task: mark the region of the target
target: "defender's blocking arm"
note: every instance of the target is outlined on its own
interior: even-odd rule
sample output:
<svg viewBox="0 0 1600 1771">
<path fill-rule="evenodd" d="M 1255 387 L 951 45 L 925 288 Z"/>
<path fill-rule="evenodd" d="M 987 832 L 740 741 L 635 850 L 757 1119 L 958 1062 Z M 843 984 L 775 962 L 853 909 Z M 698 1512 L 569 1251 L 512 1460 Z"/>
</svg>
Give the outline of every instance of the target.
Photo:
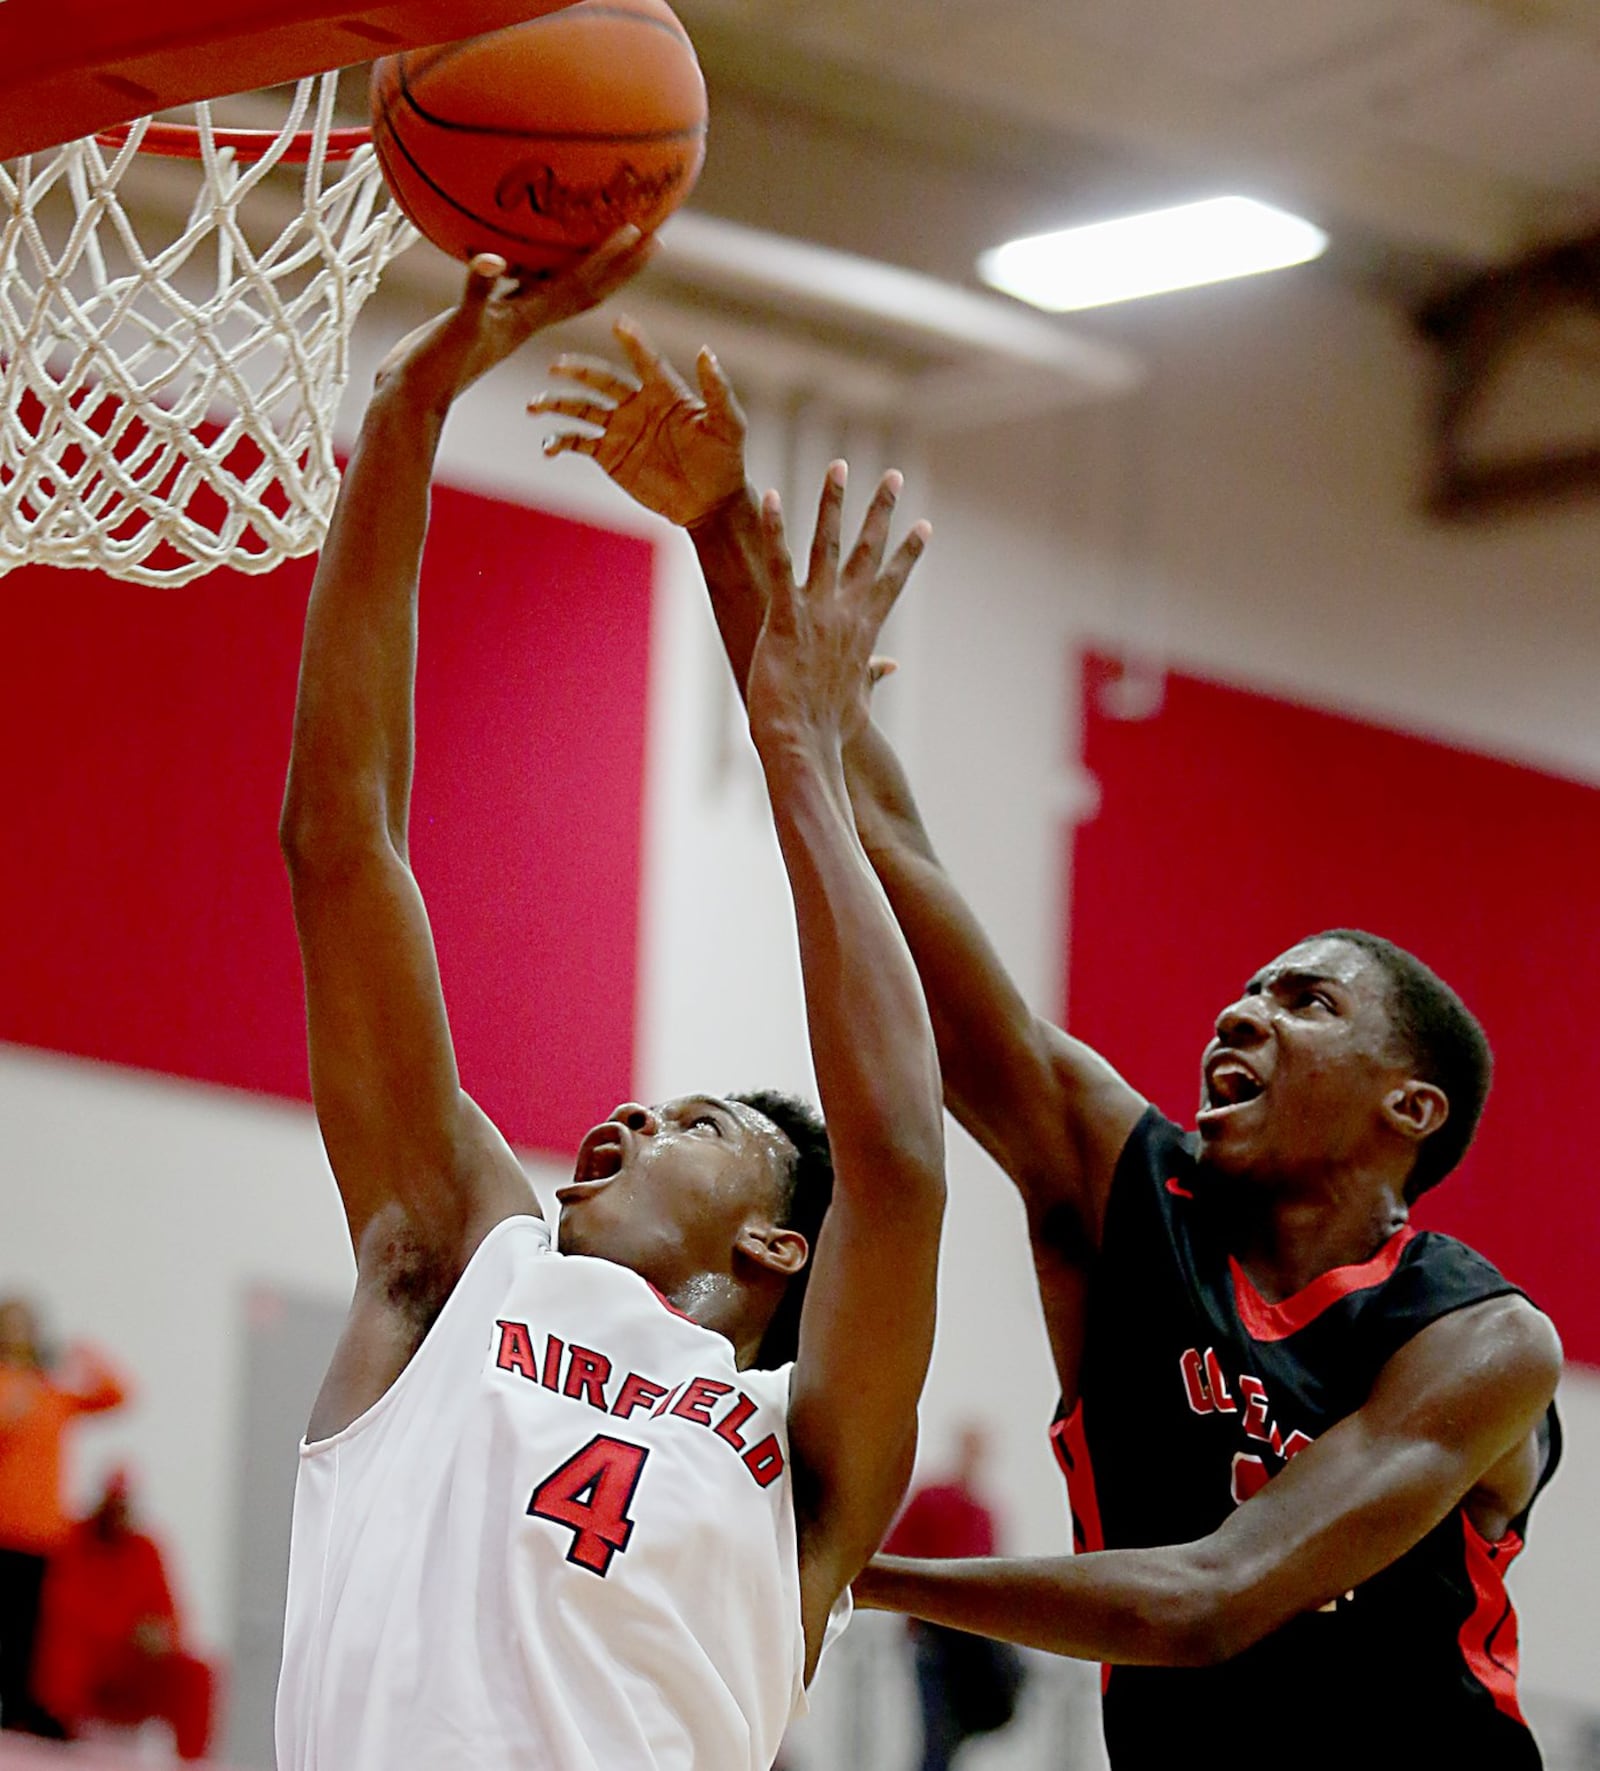
<svg viewBox="0 0 1600 1771">
<path fill-rule="evenodd" d="M 1465 1506 L 1480 1536 L 1498 1542 L 1531 1497 L 1540 1479 L 1538 1429 L 1561 1374 L 1561 1349 L 1549 1320 L 1518 1296 L 1482 1303 L 1434 1322 L 1391 1358 L 1367 1402 L 1302 1451 L 1210 1535 L 1196 1542 L 1159 1548 L 1114 1550 L 1057 1558 L 934 1562 L 879 1558 L 856 1584 L 856 1602 L 1073 1657 L 1125 1664 L 1200 1667 L 1232 1658 L 1300 1614 L 1331 1604 L 1398 1560 L 1458 1507 Z"/>
<path fill-rule="evenodd" d="M 749 678 L 750 727 L 763 766 L 795 908 L 812 1053 L 833 1157 L 834 1196 L 814 1251 L 790 1396 L 789 1429 L 796 1465 L 808 1671 L 814 1666 L 831 1606 L 882 1539 L 903 1494 L 914 1456 L 917 1405 L 931 1352 L 939 1234 L 944 1201 L 942 1107 L 931 1027 L 911 957 L 855 833 L 844 776 L 841 748 L 865 716 L 870 646 L 927 538 L 919 525 L 884 566 L 895 489 L 881 485 L 847 567 L 839 569 L 839 531 L 845 468 L 837 462 L 828 475 L 805 585 L 796 587 L 774 494 L 764 514 L 764 576 L 770 595 Z"/>
<path fill-rule="evenodd" d="M 1042 1289 L 1063 1306 L 1049 1309 L 1064 1386 L 1073 1386 L 1076 1353 L 1064 1326 L 1076 1321 L 1085 1238 L 1095 1238 L 1117 1156 L 1146 1103 L 1102 1058 L 1031 1011 L 972 912 L 937 859 L 898 759 L 883 734 L 869 723 L 850 744 L 845 760 L 857 828 L 914 955 L 935 1025 L 946 1103 L 1017 1183 L 1030 1213 Z M 743 691 L 763 613 L 761 516 L 744 474 L 744 419 L 712 353 L 699 353 L 696 392 L 625 321 L 615 328 L 632 374 L 588 359 L 562 358 L 553 370 L 579 391 L 544 394 L 530 410 L 587 423 L 599 434 L 571 433 L 551 439 L 548 451 L 588 454 L 642 504 L 687 529 L 695 544 L 734 677 Z"/>
</svg>

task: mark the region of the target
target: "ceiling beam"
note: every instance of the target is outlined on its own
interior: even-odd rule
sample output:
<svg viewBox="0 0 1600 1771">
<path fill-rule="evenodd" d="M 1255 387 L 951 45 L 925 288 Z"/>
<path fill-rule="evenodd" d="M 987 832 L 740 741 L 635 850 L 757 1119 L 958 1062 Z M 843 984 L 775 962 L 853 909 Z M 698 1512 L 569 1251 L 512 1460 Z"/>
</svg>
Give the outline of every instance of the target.
<svg viewBox="0 0 1600 1771">
<path fill-rule="evenodd" d="M 1441 376 L 1434 410 L 1432 476 L 1428 502 L 1435 513 L 1450 519 L 1481 518 L 1513 508 L 1600 494 L 1600 398 L 1596 398 L 1591 441 L 1497 453 L 1476 437 L 1494 415 L 1496 395 L 1518 358 L 1545 335 L 1554 317 L 1575 312 L 1600 317 L 1600 231 L 1533 252 L 1509 267 L 1472 278 L 1424 307 L 1416 318 L 1420 331 L 1441 353 Z"/>
<path fill-rule="evenodd" d="M 1523 250 L 1543 220 L 1547 194 L 1414 147 L 1395 153 L 1351 140 L 1338 115 L 1278 101 L 1268 105 L 1156 63 L 1133 66 L 1126 55 L 1083 37 L 1051 36 L 1051 53 L 1028 64 L 1000 37 L 987 58 L 973 32 L 927 33 L 914 52 L 887 62 L 874 25 L 814 28 L 767 18 L 758 31 L 723 0 L 682 0 L 677 8 L 694 34 L 710 79 L 796 105 L 817 115 L 976 166 L 1028 176 L 1037 185 L 1060 182 L 1063 221 L 1077 219 L 1073 196 L 1086 192 L 1093 204 L 1128 156 L 1171 188 L 1176 170 L 1198 191 L 1227 183 L 1307 209 L 1317 218 L 1472 266 L 1501 262 Z"/>
</svg>

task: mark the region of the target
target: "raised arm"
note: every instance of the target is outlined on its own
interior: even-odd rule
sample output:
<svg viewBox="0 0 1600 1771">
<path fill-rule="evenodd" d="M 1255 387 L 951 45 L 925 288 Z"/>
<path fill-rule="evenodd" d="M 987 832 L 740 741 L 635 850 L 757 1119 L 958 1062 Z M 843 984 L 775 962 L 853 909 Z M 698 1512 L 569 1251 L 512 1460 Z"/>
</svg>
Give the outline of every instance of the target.
<svg viewBox="0 0 1600 1771">
<path fill-rule="evenodd" d="M 615 240 L 568 276 L 527 293 L 496 294 L 502 260 L 476 260 L 459 307 L 405 339 L 384 366 L 347 471 L 310 596 L 281 831 L 304 967 L 312 1086 L 323 1136 L 359 1260 L 421 1255 L 450 1283 L 484 1230 L 501 1215 L 538 1209 L 514 1154 L 460 1087 L 428 920 L 407 856 L 419 567 L 427 522 L 429 481 L 444 422 L 456 396 L 544 324 L 589 307 L 638 267 L 646 250 L 633 235 Z"/>
<path fill-rule="evenodd" d="M 1496 1299 L 1435 1322 L 1391 1358 L 1365 1404 L 1300 1453 L 1212 1534 L 1192 1544 L 1031 1560 L 982 1559 L 964 1563 L 880 1559 L 856 1585 L 857 1602 L 1071 1656 L 1115 1663 L 1179 1666 L 1208 1664 L 1231 1658 L 1295 1617 L 1335 1602 L 1405 1554 L 1455 1509 L 1464 1505 L 1481 1535 L 1497 1541 L 1531 1499 L 1541 1476 L 1537 1430 L 1560 1378 L 1560 1349 L 1552 1325 L 1523 1299 Z"/>
<path fill-rule="evenodd" d="M 1085 1236 L 1095 1242 L 1117 1157 L 1147 1103 L 1097 1054 L 1032 1010 L 970 907 L 941 863 L 919 813 L 905 770 L 881 728 L 869 722 L 846 752 L 847 779 L 859 833 L 915 958 L 935 1026 L 946 1101 L 952 1112 L 1016 1183 L 1029 1212 L 1036 1247 L 1075 1256 Z M 692 531 L 724 642 L 737 677 L 752 588 L 761 581 L 748 570 L 750 517 L 747 497 L 720 503 Z"/>
<path fill-rule="evenodd" d="M 764 508 L 764 565 L 772 593 L 751 666 L 748 706 L 795 906 L 810 1042 L 834 1163 L 834 1196 L 814 1250 L 791 1389 L 789 1424 L 799 1515 L 803 1615 L 813 1664 L 831 1605 L 882 1540 L 904 1491 L 914 1458 L 917 1406 L 931 1351 L 944 1188 L 942 1107 L 931 1027 L 911 957 L 855 833 L 841 759 L 843 743 L 865 717 L 870 651 L 876 633 L 927 539 L 920 524 L 883 565 L 898 476 L 880 484 L 857 545 L 841 571 L 838 546 L 845 467 L 830 468 L 804 588 L 795 586 L 775 493 Z"/>
<path fill-rule="evenodd" d="M 899 761 L 881 731 L 868 723 L 846 752 L 847 778 L 859 834 L 912 951 L 933 1017 L 947 1106 L 1018 1184 L 1028 1211 L 1039 1283 L 1063 1389 L 1074 1394 L 1087 1250 L 1097 1236 L 1115 1162 L 1146 1103 L 1102 1058 L 1030 1009 L 979 923 L 935 855 Z M 745 478 L 743 415 L 712 353 L 701 351 L 694 390 L 624 321 L 614 329 L 629 364 L 626 371 L 585 358 L 560 358 L 554 372 L 577 391 L 551 391 L 530 410 L 577 421 L 593 429 L 553 437 L 546 449 L 588 455 L 643 505 L 685 528 L 695 544 L 730 665 L 743 693 L 764 611 L 763 537 L 759 505 Z"/>
</svg>

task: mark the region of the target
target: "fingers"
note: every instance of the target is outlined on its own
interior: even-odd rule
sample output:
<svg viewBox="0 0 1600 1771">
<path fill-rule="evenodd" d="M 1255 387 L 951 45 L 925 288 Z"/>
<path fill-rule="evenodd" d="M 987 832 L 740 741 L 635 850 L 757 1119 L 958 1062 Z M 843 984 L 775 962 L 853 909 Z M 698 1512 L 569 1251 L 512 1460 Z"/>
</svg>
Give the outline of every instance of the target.
<svg viewBox="0 0 1600 1771">
<path fill-rule="evenodd" d="M 875 627 L 882 627 L 931 537 L 931 527 L 926 521 L 915 524 L 885 567 L 883 557 L 898 499 L 903 486 L 903 474 L 891 468 L 880 480 L 845 569 L 845 582 L 861 588 L 866 611 Z"/>
<path fill-rule="evenodd" d="M 507 268 L 506 260 L 497 254 L 483 253 L 475 256 L 469 263 L 467 277 L 457 311 L 459 316 L 477 326 Z"/>
<path fill-rule="evenodd" d="M 550 364 L 550 373 L 562 379 L 575 382 L 615 404 L 619 404 L 639 391 L 639 383 L 617 372 L 613 365 L 599 359 L 568 353 L 558 357 Z"/>
<path fill-rule="evenodd" d="M 643 267 L 655 250 L 655 240 L 642 236 L 636 225 L 628 224 L 618 229 L 583 258 L 576 267 L 580 276 L 593 289 L 603 288 L 609 291 Z"/>
<path fill-rule="evenodd" d="M 891 469 L 882 476 L 875 491 L 847 567 L 847 575 L 853 577 L 869 574 L 875 577 L 880 567 L 898 497 L 903 485 L 903 475 L 897 470 Z"/>
<path fill-rule="evenodd" d="M 773 631 L 788 634 L 796 632 L 798 593 L 794 578 L 792 559 L 786 537 L 780 495 L 774 490 L 766 493 L 761 506 L 761 531 L 768 592 L 766 623 Z"/>
<path fill-rule="evenodd" d="M 606 241 L 547 283 L 532 286 L 525 299 L 544 310 L 545 319 L 568 317 L 600 304 L 615 290 L 644 268 L 657 249 L 654 236 L 644 237 L 631 224 L 616 231 Z"/>
<path fill-rule="evenodd" d="M 881 627 L 896 603 L 913 569 L 925 550 L 932 531 L 929 523 L 924 520 L 915 524 L 896 550 L 888 565 L 876 579 L 871 593 L 870 606 L 877 625 Z"/>
<path fill-rule="evenodd" d="M 708 411 L 719 425 L 743 437 L 746 429 L 745 416 L 714 352 L 703 346 L 697 357 L 696 369 L 702 399 Z"/>
<path fill-rule="evenodd" d="M 614 323 L 612 330 L 641 384 L 664 383 L 676 395 L 691 398 L 688 387 L 673 365 L 659 354 L 636 323 L 625 315 Z"/>
<path fill-rule="evenodd" d="M 598 460 L 603 438 L 585 433 L 568 432 L 551 435 L 543 440 L 542 453 L 549 459 L 565 453 L 574 453 Z"/>
<path fill-rule="evenodd" d="M 623 229 L 612 239 L 618 243 L 615 254 L 593 268 L 591 284 L 597 304 L 642 271 L 658 251 L 658 241 L 653 235 L 640 238 L 635 229 Z M 631 241 L 623 242 L 622 236 L 633 234 Z"/>
<path fill-rule="evenodd" d="M 573 395 L 562 395 L 546 390 L 530 402 L 526 409 L 532 415 L 556 416 L 603 428 L 614 414 L 616 406 Z"/>
<path fill-rule="evenodd" d="M 808 588 L 815 590 L 832 583 L 837 573 L 842 509 L 848 474 L 847 463 L 836 460 L 829 465 L 824 481 L 813 539 L 808 572 Z"/>
<path fill-rule="evenodd" d="M 545 389 L 525 407 L 529 415 L 557 417 L 592 426 L 604 434 L 619 407 L 640 389 L 601 360 L 565 354 L 553 361 L 550 372 L 577 383 L 599 397 L 591 399 L 584 394 Z M 541 448 L 548 459 L 564 453 L 578 453 L 597 459 L 602 436 L 590 436 L 585 433 L 566 433 L 545 438 Z"/>
</svg>

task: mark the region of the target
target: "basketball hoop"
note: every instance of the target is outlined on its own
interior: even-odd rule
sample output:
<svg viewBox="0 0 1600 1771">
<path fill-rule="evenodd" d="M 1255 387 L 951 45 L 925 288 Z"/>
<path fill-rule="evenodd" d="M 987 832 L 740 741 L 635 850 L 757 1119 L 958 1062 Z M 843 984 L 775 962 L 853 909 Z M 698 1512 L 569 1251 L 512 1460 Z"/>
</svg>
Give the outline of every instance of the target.
<svg viewBox="0 0 1600 1771">
<path fill-rule="evenodd" d="M 0 263 L 0 573 L 24 562 L 93 569 L 142 584 L 179 585 L 221 566 L 256 574 L 320 547 L 339 482 L 330 424 L 349 371 L 347 341 L 384 267 L 417 236 L 388 194 L 365 130 L 334 130 L 335 75 L 301 81 L 281 130 L 221 129 L 203 102 L 192 126 L 143 120 L 0 166 L 0 193 L 6 204 Z M 156 242 L 118 191 L 131 164 L 152 153 L 194 162 L 185 216 Z M 270 175 L 283 166 L 303 168 L 291 214 Z"/>
</svg>

